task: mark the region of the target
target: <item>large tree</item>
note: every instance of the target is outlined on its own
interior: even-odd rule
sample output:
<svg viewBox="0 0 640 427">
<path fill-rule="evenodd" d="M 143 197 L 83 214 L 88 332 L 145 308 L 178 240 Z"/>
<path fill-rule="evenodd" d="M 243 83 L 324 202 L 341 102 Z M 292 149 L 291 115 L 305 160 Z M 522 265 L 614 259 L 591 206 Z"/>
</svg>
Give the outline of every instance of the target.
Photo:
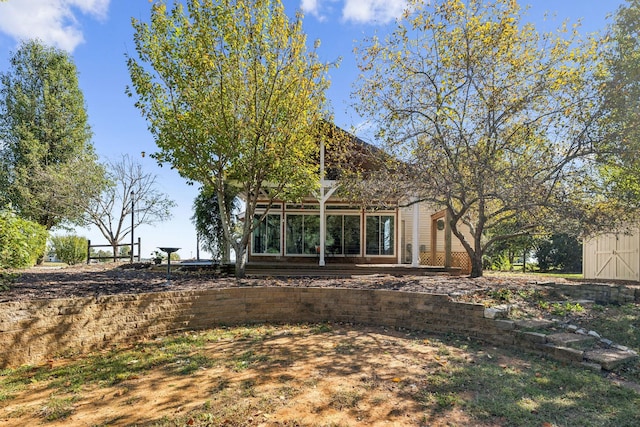
<svg viewBox="0 0 640 427">
<path fill-rule="evenodd" d="M 637 210 L 640 206 L 640 158 L 637 154 L 640 150 L 640 0 L 628 0 L 615 12 L 615 22 L 611 25 L 609 33 L 611 44 L 606 53 L 606 61 L 607 67 L 603 85 L 607 119 L 605 123 L 611 155 L 606 158 L 606 165 L 602 169 L 607 188 L 619 203 L 620 207 L 637 214 Z M 629 220 L 627 215 L 617 215 L 625 220 Z"/>
<path fill-rule="evenodd" d="M 388 149 L 404 166 L 394 168 L 394 175 L 403 179 L 406 185 L 387 186 L 415 196 L 411 201 L 426 200 L 447 209 L 452 232 L 461 241 L 472 261 L 472 277 L 482 276 L 482 254 L 496 242 L 559 223 L 555 214 L 560 211 L 565 216 L 583 212 L 584 200 L 580 188 L 597 141 L 593 127 L 599 115 L 596 88 L 593 77 L 597 67 L 598 42 L 594 40 L 581 41 L 577 29 L 563 26 L 553 33 L 541 34 L 530 24 L 521 22 L 521 11 L 516 0 L 437 0 L 428 2 L 413 0 L 397 29 L 384 40 L 373 38 L 365 41 L 359 52 L 359 62 L 362 72 L 356 90 L 359 112 L 379 124 L 379 134 Z M 512 230 L 507 234 L 492 232 L 501 228 Z"/>
<path fill-rule="evenodd" d="M 83 95 L 78 85 L 77 71 L 72 59 L 66 52 L 44 45 L 37 41 L 23 42 L 10 59 L 10 70 L 0 74 L 0 188 L 0 205 L 11 205 L 20 216 L 45 226 L 47 230 L 67 222 L 79 223 L 85 202 L 102 189 L 104 171 L 98 162 L 90 140 L 92 135 L 88 124 Z"/>
<path fill-rule="evenodd" d="M 312 192 L 318 185 L 318 124 L 326 117 L 324 92 L 328 85 L 326 78 L 327 65 L 320 63 L 315 52 L 308 50 L 300 14 L 291 22 L 280 0 L 188 0 L 186 12 L 180 3 L 169 10 L 162 1 L 152 6 L 150 24 L 133 20 L 134 38 L 138 58 L 128 57 L 128 66 L 133 85 L 130 94 L 137 94 L 136 105 L 147 120 L 160 151 L 154 155 L 159 162 L 169 162 L 188 180 L 199 182 L 216 190 L 225 238 L 232 243 L 236 257 L 236 274 L 241 277 L 244 273 L 247 245 L 255 223 L 254 214 L 258 198 L 294 200 Z M 239 238 L 235 238 L 228 220 L 226 188 L 230 185 L 243 196 L 245 207 L 245 218 Z"/>
<path fill-rule="evenodd" d="M 157 179 L 156 175 L 144 171 L 141 164 L 133 160 L 127 155 L 123 155 L 120 159 L 110 162 L 106 165 L 108 183 L 102 192 L 91 199 L 85 212 L 85 222 L 96 226 L 110 245 L 112 245 L 114 257 L 118 254 L 117 245 L 128 235 L 132 232 L 132 227 L 137 227 L 144 224 L 151 225 L 167 220 L 171 218 L 171 208 L 176 205 L 167 195 L 158 190 Z M 131 219 L 133 209 L 133 225 Z"/>
<path fill-rule="evenodd" d="M 194 201 L 194 213 L 192 220 L 195 224 L 199 239 L 200 246 L 210 252 L 213 258 L 228 264 L 230 258 L 230 246 L 224 234 L 223 223 L 220 213 L 218 198 L 218 194 L 214 188 L 206 187 L 202 187 L 198 195 Z M 227 205 L 225 211 L 227 215 L 231 215 L 226 220 L 233 230 L 232 234 L 236 235 L 235 231 L 239 224 L 236 214 L 240 207 L 239 200 L 233 196 L 234 187 L 228 187 L 224 192 L 227 197 L 226 201 Z"/>
</svg>

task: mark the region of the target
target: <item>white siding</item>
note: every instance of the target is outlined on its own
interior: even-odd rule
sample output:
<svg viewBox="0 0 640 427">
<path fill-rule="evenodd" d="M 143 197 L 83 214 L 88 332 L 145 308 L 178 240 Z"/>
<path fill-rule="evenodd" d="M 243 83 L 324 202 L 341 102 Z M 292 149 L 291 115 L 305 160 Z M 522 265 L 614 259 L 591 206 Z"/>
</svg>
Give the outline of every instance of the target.
<svg viewBox="0 0 640 427">
<path fill-rule="evenodd" d="M 430 205 L 425 203 L 420 203 L 419 206 L 419 243 L 420 252 L 431 252 L 432 215 L 442 210 L 437 209 Z M 404 239 L 400 242 L 404 241 L 404 250 L 403 254 L 409 254 L 404 256 L 403 262 L 409 262 L 411 252 L 409 248 L 413 243 L 413 211 L 415 204 L 401 209 L 401 219 L 404 223 Z M 432 231 L 437 232 L 436 252 L 444 252 L 444 230 L 439 231 L 436 229 Z M 465 252 L 464 247 L 456 236 L 452 234 L 452 252 Z M 465 233 L 466 238 L 471 242 L 471 236 L 467 233 Z M 400 233 L 402 233 L 402 224 L 400 228 Z"/>
</svg>

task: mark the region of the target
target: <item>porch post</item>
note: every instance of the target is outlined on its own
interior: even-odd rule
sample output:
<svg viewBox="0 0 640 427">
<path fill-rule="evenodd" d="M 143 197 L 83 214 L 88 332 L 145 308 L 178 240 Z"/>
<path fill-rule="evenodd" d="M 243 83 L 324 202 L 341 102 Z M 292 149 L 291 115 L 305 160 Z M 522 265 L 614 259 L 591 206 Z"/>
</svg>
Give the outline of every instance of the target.
<svg viewBox="0 0 640 427">
<path fill-rule="evenodd" d="M 419 234 L 419 203 L 416 201 L 413 205 L 413 216 L 412 239 L 412 267 L 417 267 L 420 265 Z"/>
<path fill-rule="evenodd" d="M 396 207 L 396 219 L 397 217 L 396 223 L 397 237 L 396 241 L 397 251 L 397 264 L 403 264 L 403 258 L 402 258 L 404 251 L 405 247 L 405 231 L 403 226 L 402 228 L 402 211 L 400 207 Z"/>
<path fill-rule="evenodd" d="M 320 195 L 320 243 L 319 266 L 325 266 L 325 248 L 326 232 L 325 209 L 325 197 L 324 178 L 321 182 Z M 323 155 L 320 156 L 324 157 Z"/>
<path fill-rule="evenodd" d="M 451 220 L 450 215 L 448 209 L 445 214 L 445 223 L 444 248 L 445 250 L 444 267 L 449 269 L 452 265 L 452 234 L 450 222 Z"/>
<path fill-rule="evenodd" d="M 325 209 L 325 148 L 324 139 L 321 137 L 320 146 L 320 216 L 320 223 L 319 266 L 325 266 L 325 248 L 326 232 Z"/>
</svg>

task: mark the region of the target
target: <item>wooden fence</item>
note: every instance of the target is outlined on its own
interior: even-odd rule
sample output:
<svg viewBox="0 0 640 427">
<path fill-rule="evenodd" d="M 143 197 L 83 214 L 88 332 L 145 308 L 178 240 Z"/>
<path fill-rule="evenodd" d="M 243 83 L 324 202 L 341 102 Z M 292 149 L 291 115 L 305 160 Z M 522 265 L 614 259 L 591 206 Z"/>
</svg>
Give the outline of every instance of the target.
<svg viewBox="0 0 640 427">
<path fill-rule="evenodd" d="M 119 251 L 114 251 L 113 256 L 91 256 L 91 248 L 109 248 L 113 250 L 113 246 L 108 244 L 106 245 L 92 245 L 90 240 L 87 241 L 87 264 L 89 264 L 92 259 L 100 260 L 112 259 L 114 263 L 119 259 L 129 259 L 133 261 L 135 257 L 135 248 L 137 245 L 137 261 L 140 262 L 141 260 L 141 238 L 138 238 L 138 242 L 134 243 L 131 249 L 131 253 L 127 255 L 118 255 L 117 252 Z M 117 244 L 116 248 L 131 246 L 130 244 Z"/>
</svg>

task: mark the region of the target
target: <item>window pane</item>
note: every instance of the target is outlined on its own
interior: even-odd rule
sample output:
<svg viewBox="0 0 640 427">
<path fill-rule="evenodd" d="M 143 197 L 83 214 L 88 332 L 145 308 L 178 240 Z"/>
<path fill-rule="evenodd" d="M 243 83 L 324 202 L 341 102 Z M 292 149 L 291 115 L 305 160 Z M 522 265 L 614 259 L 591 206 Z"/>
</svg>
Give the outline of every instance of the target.
<svg viewBox="0 0 640 427">
<path fill-rule="evenodd" d="M 303 215 L 288 215 L 286 218 L 286 254 L 303 254 Z"/>
<path fill-rule="evenodd" d="M 380 229 L 380 217 L 376 216 L 366 216 L 366 255 L 379 255 Z"/>
<path fill-rule="evenodd" d="M 344 253 L 347 255 L 360 255 L 360 216 L 345 215 L 344 218 Z"/>
<path fill-rule="evenodd" d="M 343 215 L 328 215 L 326 218 L 326 233 L 325 250 L 328 255 L 339 255 L 343 254 L 342 236 L 343 230 L 342 222 L 343 220 Z"/>
<path fill-rule="evenodd" d="M 280 238 L 281 232 L 280 221 L 280 215 L 268 215 L 266 219 L 267 231 L 266 252 L 272 254 L 279 254 L 281 250 L 280 247 Z"/>
<path fill-rule="evenodd" d="M 366 221 L 366 255 L 394 255 L 394 216 L 383 216 L 367 216 Z"/>
<path fill-rule="evenodd" d="M 320 219 L 319 215 L 305 215 L 303 224 L 304 232 L 305 240 L 304 238 L 305 244 L 304 251 L 308 254 L 318 254 L 319 250 L 320 240 Z"/>
<path fill-rule="evenodd" d="M 381 216 L 381 254 L 386 255 L 393 255 L 394 251 L 394 216 Z"/>
<path fill-rule="evenodd" d="M 264 221 L 255 228 L 253 234 L 253 253 L 258 254 L 266 254 L 264 253 L 276 254 L 280 253 L 280 215 L 267 215 Z M 258 216 L 256 216 L 254 221 L 258 221 Z"/>
</svg>

